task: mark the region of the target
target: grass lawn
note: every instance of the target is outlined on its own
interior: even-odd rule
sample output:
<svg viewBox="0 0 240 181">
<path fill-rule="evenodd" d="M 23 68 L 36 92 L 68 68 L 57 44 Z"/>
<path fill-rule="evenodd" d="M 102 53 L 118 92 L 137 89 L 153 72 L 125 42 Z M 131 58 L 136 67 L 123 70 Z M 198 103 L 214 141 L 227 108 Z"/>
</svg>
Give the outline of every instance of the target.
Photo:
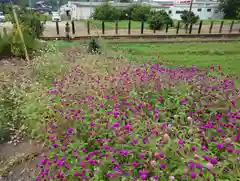
<svg viewBox="0 0 240 181">
<path fill-rule="evenodd" d="M 187 66 L 196 65 L 194 66 L 205 68 L 212 65 L 217 65 L 217 64 L 221 65 L 223 71 L 230 73 L 236 74 L 240 75 L 240 44 L 237 42 L 233 42 L 229 43 L 192 43 L 170 44 L 166 44 L 162 43 L 156 44 L 143 44 L 145 43 L 133 44 L 128 43 L 126 44 L 122 43 L 115 46 L 113 44 L 113 48 L 117 48 L 119 50 L 123 50 L 124 54 L 130 59 L 142 62 L 147 60 L 151 60 L 156 62 L 160 60 L 167 60 L 173 67 L 180 66 Z M 130 48 L 134 55 L 127 53 Z M 157 57 L 160 56 L 160 58 Z"/>
<path fill-rule="evenodd" d="M 228 20 L 216 19 L 215 20 L 203 20 L 203 24 L 206 25 L 210 25 L 212 21 L 214 21 L 214 24 L 220 24 L 223 20 L 225 25 L 230 25 L 232 22 L 232 20 Z M 90 20 L 91 22 L 91 28 L 103 29 L 102 28 L 102 21 L 96 20 Z M 123 20 L 118 22 L 118 28 L 121 29 L 127 29 L 129 21 L 127 20 Z M 140 29 L 141 27 L 141 22 L 137 21 L 131 21 L 131 28 L 134 29 Z M 105 29 L 115 29 L 116 25 L 116 22 L 105 22 Z M 144 24 L 144 29 L 149 29 L 148 23 L 146 21 Z M 176 27 L 177 25 L 177 20 L 174 20 L 174 23 Z M 236 19 L 235 23 L 240 23 L 239 19 L 238 22 Z M 86 23 L 88 22 L 84 20 L 83 20 L 81 20 L 85 22 Z M 195 24 L 199 24 L 200 21 L 199 21 Z"/>
</svg>

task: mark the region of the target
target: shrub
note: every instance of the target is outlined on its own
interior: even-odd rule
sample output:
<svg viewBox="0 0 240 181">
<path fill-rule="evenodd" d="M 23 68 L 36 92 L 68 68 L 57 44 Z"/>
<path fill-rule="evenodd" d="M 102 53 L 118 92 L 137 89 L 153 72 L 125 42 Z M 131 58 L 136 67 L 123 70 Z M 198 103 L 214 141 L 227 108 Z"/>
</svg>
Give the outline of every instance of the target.
<svg viewBox="0 0 240 181">
<path fill-rule="evenodd" d="M 9 85 L 7 86 L 2 86 L 1 88 L 0 94 L 2 97 L 0 100 L 0 142 L 7 141 L 13 141 L 14 144 L 17 144 L 23 138 L 25 129 L 21 130 L 23 128 L 26 128 L 22 122 L 23 116 L 22 117 L 20 106 L 21 108 L 22 98 L 23 96 L 21 90 L 15 86 L 14 85 L 10 86 Z M 21 131 L 19 132 L 20 129 Z"/>
<path fill-rule="evenodd" d="M 0 83 L 0 142 L 7 141 L 16 144 L 23 139 L 25 135 L 44 138 L 46 134 L 45 129 L 47 119 L 52 119 L 52 110 L 49 108 L 50 100 L 49 96 L 45 93 L 51 82 L 59 75 L 59 70 L 63 73 L 69 70 L 69 62 L 64 60 L 60 52 L 56 53 L 56 48 L 51 45 L 51 48 L 48 44 L 44 44 L 46 49 L 43 55 L 39 57 L 35 57 L 32 65 L 28 67 L 19 65 L 17 66 L 12 65 L 12 61 L 9 65 L 3 65 L 9 68 L 4 73 L 3 81 L 6 83 L 2 84 L 1 80 Z"/>
<path fill-rule="evenodd" d="M 151 11 L 151 12 L 148 18 L 148 21 L 150 29 L 154 29 L 155 27 L 155 30 L 159 30 L 163 28 L 163 26 L 168 24 L 169 26 L 173 26 L 173 21 L 170 17 L 166 12 L 167 11 L 162 10 L 160 11 Z"/>
<path fill-rule="evenodd" d="M 88 46 L 88 53 L 92 53 L 93 54 L 98 53 L 99 55 L 100 51 L 100 46 L 99 41 L 95 38 L 91 38 L 91 39 Z"/>
<path fill-rule="evenodd" d="M 16 25 L 14 25 L 13 30 L 10 36 L 11 36 L 11 40 L 10 38 L 11 44 L 11 51 L 12 55 L 19 57 L 25 57 L 24 45 L 25 44 L 26 47 L 28 52 L 29 53 L 31 54 L 37 47 L 38 42 L 37 41 L 35 38 L 36 38 L 35 33 L 32 29 L 31 31 L 28 26 L 24 26 L 24 24 L 20 24 L 20 26 L 23 36 L 24 40 L 24 44 L 23 45 L 23 43 Z"/>
<path fill-rule="evenodd" d="M 133 20 L 134 21 L 147 21 L 147 19 L 149 15 L 151 10 L 151 6 L 138 4 L 135 4 L 127 8 L 127 13 L 129 17 L 129 19 Z"/>
<path fill-rule="evenodd" d="M 129 14 L 130 14 L 129 9 L 120 9 L 120 14 L 121 12 L 119 20 L 129 20 L 130 19 Z"/>
<path fill-rule="evenodd" d="M 236 13 L 236 17 L 239 21 L 240 19 L 240 8 L 238 8 Z"/>
<path fill-rule="evenodd" d="M 36 38 L 39 38 L 42 34 L 44 30 L 44 26 L 43 25 L 40 21 L 43 17 L 40 16 L 40 14 L 30 10 L 24 9 L 18 10 L 20 9 L 15 9 L 19 22 L 21 31 L 22 31 L 25 47 L 26 45 L 27 50 L 30 54 L 39 47 L 37 42 L 38 42 Z M 9 13 L 8 15 L 8 19 L 13 23 L 13 28 L 11 33 L 6 33 L 2 35 L 1 36 L 2 41 L 0 44 L 0 55 L 3 56 L 11 56 L 11 55 L 20 57 L 24 57 L 25 55 L 24 46 L 18 30 L 17 25 L 14 18 L 11 7 L 5 7 L 5 11 Z"/>
<path fill-rule="evenodd" d="M 193 24 L 197 23 L 198 19 L 199 21 L 199 16 L 195 15 L 194 12 L 190 11 L 192 12 L 190 12 L 186 10 L 184 10 L 181 16 L 181 18 L 183 21 L 185 25 Z"/>
<path fill-rule="evenodd" d="M 0 34 L 0 56 L 10 56 L 11 54 L 11 37 L 4 33 L 2 34 Z"/>
<path fill-rule="evenodd" d="M 112 21 L 119 20 L 120 18 L 121 13 L 119 9 L 113 6 L 108 3 L 103 3 L 102 5 L 98 6 L 94 9 L 94 11 L 92 15 L 92 18 L 96 20 L 107 21 Z"/>
</svg>

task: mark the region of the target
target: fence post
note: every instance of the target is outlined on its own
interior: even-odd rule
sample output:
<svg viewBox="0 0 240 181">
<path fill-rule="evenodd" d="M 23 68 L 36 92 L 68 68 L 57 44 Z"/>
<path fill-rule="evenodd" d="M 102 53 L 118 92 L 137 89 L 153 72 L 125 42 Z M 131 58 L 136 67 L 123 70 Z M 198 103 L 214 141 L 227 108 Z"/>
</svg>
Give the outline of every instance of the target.
<svg viewBox="0 0 240 181">
<path fill-rule="evenodd" d="M 129 20 L 128 27 L 128 34 L 131 34 L 131 20 Z"/>
<path fill-rule="evenodd" d="M 169 26 L 170 25 L 166 24 L 166 28 L 165 32 L 168 33 L 168 30 Z"/>
<path fill-rule="evenodd" d="M 178 21 L 176 33 L 177 35 L 179 33 L 180 23 L 180 21 Z"/>
<path fill-rule="evenodd" d="M 222 21 L 219 29 L 219 33 L 222 33 L 222 29 L 223 27 L 224 21 Z"/>
<path fill-rule="evenodd" d="M 210 27 L 209 32 L 211 35 L 212 31 L 212 30 L 214 22 L 212 20 Z"/>
<path fill-rule="evenodd" d="M 189 24 L 186 24 L 185 27 L 185 34 L 189 33 L 188 32 Z"/>
<path fill-rule="evenodd" d="M 153 33 L 156 33 L 156 22 L 154 22 L 153 31 Z"/>
<path fill-rule="evenodd" d="M 233 26 L 234 24 L 234 20 L 233 20 L 230 26 L 229 33 L 232 33 Z"/>
<path fill-rule="evenodd" d="M 57 20 L 56 22 L 56 30 L 58 36 L 59 34 L 59 24 Z"/>
<path fill-rule="evenodd" d="M 90 21 L 88 19 L 87 24 L 87 30 L 89 36 L 90 34 Z"/>
<path fill-rule="evenodd" d="M 200 21 L 198 32 L 199 35 L 201 33 L 202 23 L 204 22 Z"/>
<path fill-rule="evenodd" d="M 191 22 L 189 30 L 189 34 L 193 33 L 192 32 L 192 28 L 193 24 Z"/>
<path fill-rule="evenodd" d="M 72 33 L 74 36 L 75 32 L 75 24 L 73 19 L 71 23 L 72 23 Z"/>
<path fill-rule="evenodd" d="M 70 31 L 70 27 L 68 22 L 67 21 L 65 28 L 65 29 L 66 36 L 69 42 L 70 39 L 70 33 L 69 35 Z"/>
<path fill-rule="evenodd" d="M 118 33 L 118 21 L 116 21 L 115 32 L 117 35 Z"/>
<path fill-rule="evenodd" d="M 103 20 L 102 23 L 102 34 L 106 33 L 105 32 L 105 26 L 103 25 L 105 25 Z"/>
<path fill-rule="evenodd" d="M 144 21 L 142 21 L 141 24 L 141 34 L 143 34 L 144 26 Z"/>
</svg>

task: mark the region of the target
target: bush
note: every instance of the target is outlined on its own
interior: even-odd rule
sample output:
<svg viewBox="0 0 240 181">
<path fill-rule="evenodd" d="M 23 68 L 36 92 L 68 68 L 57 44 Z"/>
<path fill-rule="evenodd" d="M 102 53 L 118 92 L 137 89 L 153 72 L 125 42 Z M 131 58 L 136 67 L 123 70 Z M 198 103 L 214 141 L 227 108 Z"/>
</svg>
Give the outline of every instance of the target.
<svg viewBox="0 0 240 181">
<path fill-rule="evenodd" d="M 107 21 L 112 21 L 119 20 L 121 15 L 121 13 L 119 9 L 113 6 L 108 3 L 103 3 L 103 4 L 95 8 L 93 14 L 92 13 L 92 18 L 96 20 Z"/>
<path fill-rule="evenodd" d="M 55 77 L 59 75 L 59 71 L 65 72 L 69 70 L 70 64 L 63 58 L 61 53 L 57 53 L 55 47 L 51 47 L 46 44 L 44 44 L 46 48 L 44 55 L 35 58 L 31 67 L 21 66 L 14 66 L 12 62 L 5 66 L 9 69 L 4 72 L 3 83 L 0 80 L 0 142 L 10 141 L 12 143 L 16 144 L 20 141 L 27 135 L 33 136 L 37 136 L 41 138 L 45 137 L 45 132 L 43 131 L 45 127 L 45 122 L 53 115 L 49 108 L 50 102 L 49 96 L 45 92 L 48 87 Z"/>
<path fill-rule="evenodd" d="M 130 18 L 128 15 L 130 14 L 129 9 L 120 9 L 120 14 L 121 12 L 119 20 L 129 20 Z"/>
<path fill-rule="evenodd" d="M 185 25 L 193 24 L 197 23 L 198 19 L 199 21 L 199 16 L 196 15 L 192 12 L 185 10 L 184 10 L 181 16 L 181 18 L 183 21 Z"/>
<path fill-rule="evenodd" d="M 173 21 L 170 17 L 166 12 L 167 11 L 162 10 L 160 11 L 151 11 L 148 19 L 149 27 L 151 29 L 159 30 L 163 28 L 163 27 L 165 27 L 163 26 L 169 24 L 167 25 L 173 26 Z"/>
<path fill-rule="evenodd" d="M 96 38 L 92 38 L 89 43 L 88 48 L 88 53 L 92 53 L 92 54 L 96 53 L 100 53 L 100 46 L 99 42 Z"/>
<path fill-rule="evenodd" d="M 240 19 L 240 8 L 238 8 L 236 13 L 236 17 L 239 21 Z"/>
<path fill-rule="evenodd" d="M 129 17 L 129 19 L 136 21 L 147 21 L 149 15 L 151 11 L 151 6 L 144 5 L 138 4 L 134 4 L 136 5 L 133 5 L 128 8 L 127 9 L 127 13 Z"/>
<path fill-rule="evenodd" d="M 42 34 L 44 30 L 44 27 L 40 20 L 43 20 L 43 16 L 39 13 L 30 10 L 24 9 L 18 10 L 20 9 L 16 9 L 15 11 L 17 15 L 24 40 L 24 43 L 27 49 L 28 53 L 32 54 L 31 53 L 38 48 L 38 42 L 36 38 L 39 38 Z M 23 57 L 24 59 L 25 55 L 24 46 L 18 30 L 17 25 L 15 21 L 11 7 L 6 6 L 4 9 L 8 14 L 8 20 L 12 22 L 13 24 L 13 28 L 11 33 L 5 33 L 1 35 L 0 52 L 0 56 L 12 56 Z"/>
<path fill-rule="evenodd" d="M 4 34 L 0 34 L 0 57 L 3 56 L 10 56 L 11 54 L 11 37 L 6 34 L 2 33 Z"/>
</svg>

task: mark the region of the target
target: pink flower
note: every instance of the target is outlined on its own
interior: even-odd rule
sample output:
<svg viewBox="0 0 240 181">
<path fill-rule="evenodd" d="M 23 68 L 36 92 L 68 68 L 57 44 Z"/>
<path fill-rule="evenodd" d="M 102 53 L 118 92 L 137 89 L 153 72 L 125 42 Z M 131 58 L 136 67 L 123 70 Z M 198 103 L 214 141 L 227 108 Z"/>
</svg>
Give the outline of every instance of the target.
<svg viewBox="0 0 240 181">
<path fill-rule="evenodd" d="M 206 164 L 206 168 L 209 170 L 211 170 L 213 168 L 213 164 L 209 162 Z"/>
<path fill-rule="evenodd" d="M 163 137 L 165 141 L 168 141 L 170 139 L 168 134 L 164 134 Z"/>
</svg>

